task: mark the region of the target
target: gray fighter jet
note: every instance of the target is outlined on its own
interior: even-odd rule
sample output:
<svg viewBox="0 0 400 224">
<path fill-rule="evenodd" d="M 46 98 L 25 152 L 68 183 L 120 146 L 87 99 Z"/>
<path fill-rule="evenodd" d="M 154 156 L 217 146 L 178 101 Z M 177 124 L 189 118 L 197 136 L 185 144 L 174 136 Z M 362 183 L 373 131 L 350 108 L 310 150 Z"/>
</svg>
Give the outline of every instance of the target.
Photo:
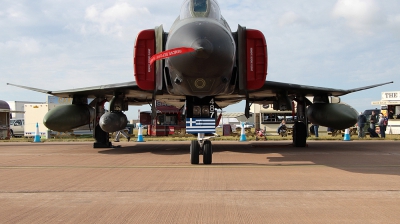
<svg viewBox="0 0 400 224">
<path fill-rule="evenodd" d="M 187 133 L 198 134 L 198 139 L 191 142 L 190 149 L 191 164 L 199 164 L 199 153 L 203 151 L 203 164 L 212 164 L 212 148 L 211 141 L 205 138 L 205 134 L 215 132 L 217 116 L 215 111 L 243 100 L 246 102 L 244 112 L 248 117 L 251 103 L 273 104 L 275 110 L 291 110 L 296 113 L 296 121 L 293 128 L 293 145 L 297 147 L 305 147 L 308 134 L 307 126 L 308 122 L 338 129 L 348 128 L 357 122 L 357 113 L 352 107 L 340 103 L 339 96 L 387 84 L 391 82 L 347 90 L 318 87 L 267 81 L 267 47 L 264 35 L 260 31 L 239 26 L 236 32 L 232 32 L 222 15 L 217 0 L 185 0 L 178 17 L 168 32 L 164 32 L 163 27 L 141 31 L 138 35 L 134 48 L 134 74 L 136 81 L 60 91 L 51 91 L 17 85 L 16 86 L 60 97 L 73 97 L 72 105 L 59 106 L 48 112 L 44 119 L 44 123 L 50 130 L 65 131 L 94 122 L 94 147 L 111 147 L 108 134 L 125 128 L 128 117 L 122 112 L 128 110 L 128 105 L 138 105 L 151 104 L 154 115 L 156 100 L 181 108 L 185 108 Z M 105 113 L 104 104 L 108 100 L 110 104 L 109 111 Z M 90 104 L 86 103 L 88 98 L 95 98 Z M 314 97 L 312 102 L 305 97 Z M 298 105 L 294 109 L 294 100 Z"/>
</svg>

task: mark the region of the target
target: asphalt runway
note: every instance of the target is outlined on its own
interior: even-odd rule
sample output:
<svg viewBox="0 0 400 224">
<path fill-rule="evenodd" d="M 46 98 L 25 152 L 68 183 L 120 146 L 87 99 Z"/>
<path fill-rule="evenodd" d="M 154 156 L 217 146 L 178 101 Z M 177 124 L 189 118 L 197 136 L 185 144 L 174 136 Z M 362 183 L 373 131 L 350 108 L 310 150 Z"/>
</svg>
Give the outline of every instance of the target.
<svg viewBox="0 0 400 224">
<path fill-rule="evenodd" d="M 309 141 L 307 148 L 293 148 L 288 141 L 243 142 L 225 141 L 213 141 L 213 165 L 190 165 L 189 142 L 120 142 L 121 147 L 111 149 L 94 149 L 91 142 L 78 143 L 74 142 L 66 143 L 0 143 L 0 223 L 400 223 L 400 141 L 370 141 Z"/>
</svg>

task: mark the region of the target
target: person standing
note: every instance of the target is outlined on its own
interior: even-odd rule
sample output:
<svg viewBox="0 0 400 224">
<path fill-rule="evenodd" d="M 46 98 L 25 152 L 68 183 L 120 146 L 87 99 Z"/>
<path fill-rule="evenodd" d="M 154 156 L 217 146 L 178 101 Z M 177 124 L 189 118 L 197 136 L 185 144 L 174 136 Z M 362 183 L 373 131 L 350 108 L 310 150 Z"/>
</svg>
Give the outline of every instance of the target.
<svg viewBox="0 0 400 224">
<path fill-rule="evenodd" d="M 125 131 L 124 128 L 123 130 L 117 131 L 116 134 L 114 142 L 119 142 L 119 138 L 121 137 L 118 137 L 122 134 L 126 139 L 127 137 L 128 142 L 130 141 L 130 137 L 128 135 Z"/>
<path fill-rule="evenodd" d="M 378 121 L 376 116 L 375 111 L 372 111 L 372 113 L 369 120 L 370 121 L 370 125 L 368 129 L 368 131 L 370 135 L 371 138 L 378 137 L 380 136 L 377 134 L 375 128 L 376 130 L 376 124 Z"/>
<path fill-rule="evenodd" d="M 365 134 L 364 135 L 364 130 L 365 124 L 367 120 L 366 121 L 366 117 L 361 111 L 358 117 L 357 125 L 358 129 L 358 138 L 364 138 Z"/>
<path fill-rule="evenodd" d="M 319 125 L 315 124 L 313 124 L 315 137 L 319 137 L 318 131 Z"/>
<path fill-rule="evenodd" d="M 394 119 L 394 114 L 393 110 L 390 110 L 389 113 L 388 119 Z"/>
<path fill-rule="evenodd" d="M 376 111 L 372 111 L 372 113 L 370 119 L 370 130 L 371 128 L 374 132 L 375 131 L 375 127 L 377 122 L 377 118 L 375 112 Z"/>
<path fill-rule="evenodd" d="M 381 138 L 385 138 L 385 132 L 386 126 L 384 125 L 385 119 L 383 115 L 384 114 L 379 114 L 379 119 L 378 123 L 380 130 Z"/>
</svg>

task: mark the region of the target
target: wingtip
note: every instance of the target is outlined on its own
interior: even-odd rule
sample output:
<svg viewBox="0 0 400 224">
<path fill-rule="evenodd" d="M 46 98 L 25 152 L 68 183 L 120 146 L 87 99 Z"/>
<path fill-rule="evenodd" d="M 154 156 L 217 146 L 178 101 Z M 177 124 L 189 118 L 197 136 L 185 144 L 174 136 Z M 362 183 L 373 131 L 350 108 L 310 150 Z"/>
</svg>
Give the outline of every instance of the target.
<svg viewBox="0 0 400 224">
<path fill-rule="evenodd" d="M 19 85 L 13 84 L 11 83 L 7 83 L 7 85 L 11 85 L 12 86 L 21 88 L 34 91 L 44 93 L 52 92 L 52 91 L 40 89 L 36 88 L 30 87 Z"/>
</svg>

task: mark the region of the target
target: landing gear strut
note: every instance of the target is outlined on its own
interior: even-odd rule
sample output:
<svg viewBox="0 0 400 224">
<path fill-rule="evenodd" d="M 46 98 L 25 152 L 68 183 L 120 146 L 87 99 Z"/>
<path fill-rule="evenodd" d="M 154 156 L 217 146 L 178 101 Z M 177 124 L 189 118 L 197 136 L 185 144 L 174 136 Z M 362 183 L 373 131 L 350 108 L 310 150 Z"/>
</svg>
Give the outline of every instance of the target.
<svg viewBox="0 0 400 224">
<path fill-rule="evenodd" d="M 302 122 L 298 121 L 294 124 L 293 129 L 293 145 L 296 147 L 305 147 L 306 145 L 307 134 L 307 130 L 306 125 Z"/>
<path fill-rule="evenodd" d="M 104 106 L 106 100 L 95 99 L 95 104 L 96 118 L 94 121 L 94 134 L 95 141 L 93 145 L 93 148 L 109 148 L 113 146 L 109 140 L 109 133 L 102 130 L 99 124 L 99 120 L 101 116 L 105 113 Z"/>
<path fill-rule="evenodd" d="M 308 134 L 308 127 L 307 129 L 308 120 L 306 114 L 306 101 L 307 99 L 303 96 L 297 96 L 295 100 L 296 100 L 297 104 L 297 120 L 294 125 L 293 128 L 293 146 L 298 147 L 306 147 L 306 141 Z"/>
<path fill-rule="evenodd" d="M 204 137 L 206 133 L 215 133 L 216 121 L 216 105 L 213 97 L 208 97 L 200 98 L 188 96 L 186 99 L 186 133 L 193 134 L 197 134 L 198 136 L 197 140 L 192 140 L 190 147 L 190 160 L 191 164 L 199 164 L 199 154 L 202 153 L 203 155 L 203 164 L 212 164 L 212 145 L 210 140 Z"/>
</svg>

